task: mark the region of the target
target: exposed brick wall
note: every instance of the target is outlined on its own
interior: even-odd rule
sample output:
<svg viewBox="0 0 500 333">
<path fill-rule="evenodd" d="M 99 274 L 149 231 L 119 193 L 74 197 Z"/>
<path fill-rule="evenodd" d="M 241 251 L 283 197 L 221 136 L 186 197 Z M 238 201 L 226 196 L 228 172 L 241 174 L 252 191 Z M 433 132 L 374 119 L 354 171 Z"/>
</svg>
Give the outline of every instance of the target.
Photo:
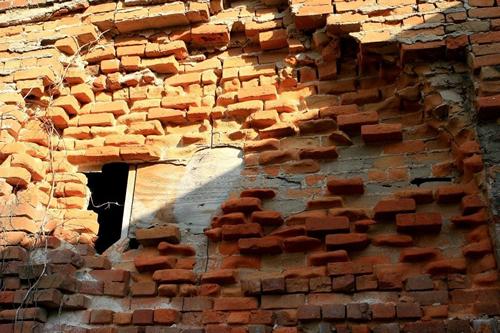
<svg viewBox="0 0 500 333">
<path fill-rule="evenodd" d="M 342 2 L 316 1 L 180 2 L 128 0 L 116 3 L 0 1 L 0 194 L 1 250 L 0 332 L 208 332 L 332 332 L 494 332 L 500 313 L 500 293 L 496 255 L 497 208 L 490 206 L 498 191 L 492 182 L 497 176 L 494 133 L 500 107 L 499 80 L 500 7 L 493 0 L 416 2 L 387 0 Z M 167 176 L 169 192 L 200 149 L 241 148 L 244 165 L 236 184 L 227 189 L 227 200 L 210 212 L 203 235 L 189 231 L 172 207 L 160 208 L 152 222 L 134 222 L 129 235 L 140 244 L 136 250 L 123 240 L 101 256 L 92 249 L 99 229 L 96 214 L 87 209 L 91 194 L 84 173 L 111 162 L 175 164 L 175 171 Z"/>
</svg>

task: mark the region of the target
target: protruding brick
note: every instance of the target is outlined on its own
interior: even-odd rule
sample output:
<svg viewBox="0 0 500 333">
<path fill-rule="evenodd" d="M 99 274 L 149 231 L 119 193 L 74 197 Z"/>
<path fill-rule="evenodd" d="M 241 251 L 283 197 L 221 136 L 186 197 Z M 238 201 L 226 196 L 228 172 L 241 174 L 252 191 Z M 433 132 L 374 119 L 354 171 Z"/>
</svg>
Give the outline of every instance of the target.
<svg viewBox="0 0 500 333">
<path fill-rule="evenodd" d="M 330 193 L 340 195 L 344 194 L 351 195 L 356 195 L 363 194 L 364 190 L 363 179 L 360 177 L 351 178 L 347 179 L 341 179 L 332 177 L 328 179 L 327 187 Z"/>
<path fill-rule="evenodd" d="M 410 213 L 416 211 L 416 202 L 412 199 L 389 199 L 385 200 L 382 200 L 378 202 L 374 208 L 374 219 L 393 219 L 396 214 L 405 213 Z"/>
<path fill-rule="evenodd" d="M 328 249 L 336 250 L 336 249 L 359 250 L 366 248 L 370 244 L 370 240 L 366 234 L 360 233 L 351 233 L 347 234 L 333 234 L 327 235 L 325 239 L 325 243 Z"/>
<path fill-rule="evenodd" d="M 151 245 L 156 245 L 162 241 L 170 243 L 178 244 L 180 241 L 180 234 L 179 230 L 177 226 L 160 226 L 147 229 L 136 229 L 136 239 L 142 244 L 146 246 Z"/>
<path fill-rule="evenodd" d="M 431 212 L 427 213 L 401 214 L 396 215 L 396 224 L 398 232 L 431 232 L 435 233 L 440 232 L 442 224 L 442 216 L 438 213 L 434 213 Z"/>
<path fill-rule="evenodd" d="M 365 125 L 361 126 L 361 135 L 364 142 L 368 144 L 386 142 L 397 141 L 401 141 L 403 137 L 402 132 L 402 124 L 376 124 L 374 125 Z"/>
</svg>

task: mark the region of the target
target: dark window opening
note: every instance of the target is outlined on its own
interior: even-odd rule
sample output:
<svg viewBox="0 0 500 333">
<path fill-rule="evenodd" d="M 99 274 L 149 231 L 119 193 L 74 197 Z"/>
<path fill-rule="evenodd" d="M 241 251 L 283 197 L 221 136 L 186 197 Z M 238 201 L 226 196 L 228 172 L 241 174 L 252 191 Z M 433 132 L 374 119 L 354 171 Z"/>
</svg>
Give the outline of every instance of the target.
<svg viewBox="0 0 500 333">
<path fill-rule="evenodd" d="M 120 239 L 122 228 L 122 223 L 127 186 L 128 170 L 128 165 L 123 163 L 111 163 L 103 166 L 102 172 L 85 173 L 88 179 L 88 186 L 91 192 L 91 198 L 88 209 L 97 213 L 99 226 L 98 238 L 94 247 L 98 253 L 102 253 L 113 244 Z"/>
</svg>

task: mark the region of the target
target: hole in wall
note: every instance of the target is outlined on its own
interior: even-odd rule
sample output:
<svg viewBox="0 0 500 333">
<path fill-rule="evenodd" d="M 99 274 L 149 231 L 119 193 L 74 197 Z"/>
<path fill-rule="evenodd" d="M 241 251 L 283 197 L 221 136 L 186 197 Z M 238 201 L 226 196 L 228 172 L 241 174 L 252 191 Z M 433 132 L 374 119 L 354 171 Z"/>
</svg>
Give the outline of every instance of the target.
<svg viewBox="0 0 500 333">
<path fill-rule="evenodd" d="M 417 177 L 410 181 L 411 184 L 419 186 L 425 183 L 432 182 L 451 182 L 453 178 L 449 177 Z"/>
<path fill-rule="evenodd" d="M 86 173 L 88 180 L 88 186 L 91 192 L 91 199 L 89 203 L 88 209 L 97 213 L 99 226 L 98 238 L 94 247 L 98 253 L 102 253 L 113 244 L 120 239 L 121 233 L 125 199 L 127 187 L 128 172 L 129 168 L 127 164 L 123 163 L 113 163 L 104 165 L 101 172 L 94 172 Z"/>
</svg>

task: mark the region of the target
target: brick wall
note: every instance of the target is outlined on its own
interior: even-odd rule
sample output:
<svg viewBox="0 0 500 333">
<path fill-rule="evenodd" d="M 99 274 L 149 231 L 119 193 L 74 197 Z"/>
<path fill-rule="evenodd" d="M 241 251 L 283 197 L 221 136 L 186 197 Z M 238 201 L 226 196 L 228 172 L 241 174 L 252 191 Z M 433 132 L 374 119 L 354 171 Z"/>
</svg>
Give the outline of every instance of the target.
<svg viewBox="0 0 500 333">
<path fill-rule="evenodd" d="M 355 332 L 495 332 L 500 312 L 496 232 L 496 145 L 494 133 L 500 107 L 498 58 L 500 8 L 493 0 L 457 1 L 311 1 L 175 2 L 128 0 L 121 2 L 0 2 L 0 193 L 1 253 L 0 332 L 187 332 Z M 135 185 L 130 235 L 101 255 L 92 248 L 99 230 L 97 215 L 88 209 L 90 194 L 84 172 L 118 161 L 137 165 L 139 178 Z M 243 166 L 233 160 L 235 153 L 216 155 L 216 149 L 238 149 Z M 208 164 L 202 151 L 215 152 Z M 191 201 L 201 206 L 190 211 Z"/>
</svg>

